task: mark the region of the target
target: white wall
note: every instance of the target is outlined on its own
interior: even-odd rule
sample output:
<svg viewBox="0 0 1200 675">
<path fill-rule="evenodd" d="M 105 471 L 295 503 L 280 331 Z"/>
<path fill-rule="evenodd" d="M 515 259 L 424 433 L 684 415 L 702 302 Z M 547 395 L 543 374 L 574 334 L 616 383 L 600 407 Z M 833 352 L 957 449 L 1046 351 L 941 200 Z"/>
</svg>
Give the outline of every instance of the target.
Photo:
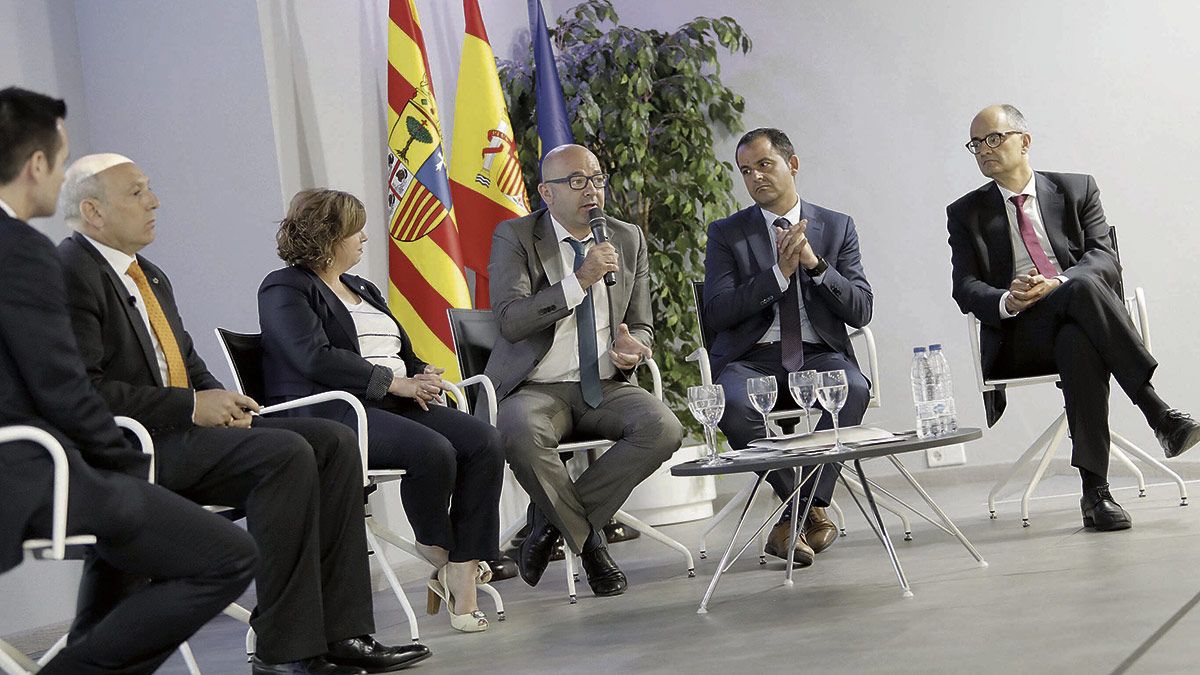
<svg viewBox="0 0 1200 675">
<path fill-rule="evenodd" d="M 1118 226 L 1127 286 L 1146 286 L 1150 300 L 1155 354 L 1163 365 L 1153 381 L 1169 403 L 1200 412 L 1193 385 L 1200 377 L 1189 339 L 1197 331 L 1195 290 L 1200 282 L 1194 259 L 1200 208 L 1194 199 L 1200 139 L 1186 120 L 1200 108 L 1200 91 L 1194 85 L 1200 47 L 1191 35 L 1200 23 L 1200 7 L 1190 2 L 1011 2 L 1006 4 L 938 2 L 885 3 L 876 1 L 730 3 L 718 0 L 666 3 L 616 0 L 623 23 L 669 30 L 696 16 L 733 15 L 754 39 L 748 56 L 723 56 L 722 80 L 746 97 L 745 126 L 778 126 L 790 134 L 801 160 L 800 187 L 803 198 L 854 215 L 860 234 L 865 267 L 875 292 L 874 329 L 881 352 L 884 409 L 870 413 L 866 421 L 911 428 L 907 371 L 911 345 L 946 342 L 955 376 L 957 406 L 965 424 L 985 426 L 963 320 L 950 296 L 950 268 L 944 206 L 985 181 L 964 147 L 973 113 L 993 102 L 1011 102 L 1023 110 L 1033 129 L 1032 161 L 1036 169 L 1093 173 L 1100 187 L 1109 222 Z M 1007 462 L 1044 427 L 1061 403 L 1061 395 L 1049 385 L 1013 392 L 1005 417 L 985 438 L 967 447 L 969 463 Z M 1112 398 L 1113 427 L 1154 453 L 1158 447 L 1140 415 L 1118 389 Z M 735 139 L 724 139 L 719 153 L 732 159 Z M 750 203 L 738 177 L 733 177 L 740 202 Z"/>
</svg>

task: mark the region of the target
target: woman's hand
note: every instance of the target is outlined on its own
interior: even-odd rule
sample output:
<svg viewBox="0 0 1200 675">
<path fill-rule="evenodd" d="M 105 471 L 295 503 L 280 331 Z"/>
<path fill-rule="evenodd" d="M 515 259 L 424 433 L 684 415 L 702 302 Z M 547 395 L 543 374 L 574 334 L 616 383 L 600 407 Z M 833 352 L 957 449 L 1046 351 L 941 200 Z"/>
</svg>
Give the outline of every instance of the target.
<svg viewBox="0 0 1200 675">
<path fill-rule="evenodd" d="M 443 390 L 440 375 L 427 373 L 415 375 L 411 378 L 394 376 L 388 392 L 397 396 L 414 399 L 423 410 L 428 411 L 428 403 L 439 399 Z"/>
</svg>

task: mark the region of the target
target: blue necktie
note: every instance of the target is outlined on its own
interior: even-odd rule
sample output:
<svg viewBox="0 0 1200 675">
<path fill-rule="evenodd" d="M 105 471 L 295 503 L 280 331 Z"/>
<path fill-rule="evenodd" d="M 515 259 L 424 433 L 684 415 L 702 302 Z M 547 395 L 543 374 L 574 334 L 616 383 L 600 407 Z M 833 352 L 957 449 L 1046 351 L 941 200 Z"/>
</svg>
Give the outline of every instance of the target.
<svg viewBox="0 0 1200 675">
<path fill-rule="evenodd" d="M 575 309 L 577 328 L 581 387 L 584 400 L 591 408 L 596 408 L 601 404 L 603 397 L 599 374 L 594 303 L 592 291 L 590 287 L 585 290 L 585 298 Z M 571 238 L 566 240 L 575 251 L 573 270 L 578 271 L 585 259 L 585 243 Z"/>
</svg>

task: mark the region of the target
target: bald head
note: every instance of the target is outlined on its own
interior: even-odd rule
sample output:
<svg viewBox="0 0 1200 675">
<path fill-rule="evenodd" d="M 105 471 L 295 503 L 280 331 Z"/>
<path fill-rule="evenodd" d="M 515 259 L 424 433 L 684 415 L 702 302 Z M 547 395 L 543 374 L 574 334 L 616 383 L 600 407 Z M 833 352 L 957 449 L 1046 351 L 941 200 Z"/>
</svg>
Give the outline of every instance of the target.
<svg viewBox="0 0 1200 675">
<path fill-rule="evenodd" d="M 537 188 L 553 218 L 575 236 L 582 239 L 589 231 L 587 214 L 589 209 L 604 206 L 604 189 L 596 187 L 595 180 L 604 175 L 597 158 L 589 149 L 580 145 L 569 144 L 556 147 L 547 153 L 542 162 L 542 181 Z M 579 190 L 572 188 L 569 182 L 573 178 L 582 184 Z"/>
<path fill-rule="evenodd" d="M 564 144 L 551 149 L 543 158 L 541 166 L 541 173 L 543 180 L 547 178 L 556 178 L 566 174 L 564 167 L 571 166 L 581 162 L 587 163 L 589 160 L 598 166 L 598 161 L 593 153 L 586 147 L 576 144 Z"/>
<path fill-rule="evenodd" d="M 971 149 L 981 173 L 1011 191 L 1018 192 L 1023 189 L 1033 174 L 1029 164 L 1028 153 L 1032 140 L 1024 115 L 1016 108 L 1008 103 L 986 107 L 973 118 L 970 129 Z"/>
</svg>

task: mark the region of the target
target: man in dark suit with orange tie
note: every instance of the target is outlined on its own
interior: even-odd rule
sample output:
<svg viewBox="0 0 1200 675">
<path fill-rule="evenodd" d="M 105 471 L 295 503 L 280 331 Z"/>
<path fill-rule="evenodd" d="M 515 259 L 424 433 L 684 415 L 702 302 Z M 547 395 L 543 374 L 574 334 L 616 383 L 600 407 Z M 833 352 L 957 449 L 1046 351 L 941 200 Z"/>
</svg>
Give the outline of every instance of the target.
<svg viewBox="0 0 1200 675">
<path fill-rule="evenodd" d="M 992 379 L 1059 373 L 1073 446 L 1072 463 L 1080 471 L 1083 489 L 1081 508 L 1084 525 L 1104 532 L 1131 528 L 1130 516 L 1113 499 L 1106 482 L 1109 456 L 1108 398 L 1110 374 L 1144 415 L 1170 458 L 1200 442 L 1200 426 L 1188 415 L 1165 405 L 1150 382 L 1157 363 L 1145 348 L 1117 293 L 1121 272 L 1094 179 L 1088 175 L 1032 171 L 1029 160 L 1032 138 L 1025 117 L 1011 104 L 986 107 L 972 121 L 967 149 L 974 155 L 981 173 L 993 180 L 947 206 L 949 241 L 952 255 L 953 295 L 963 313 L 972 313 L 981 323 L 980 345 L 983 374 Z M 996 423 L 1005 406 L 1003 390 L 984 395 L 989 425 Z"/>
<path fill-rule="evenodd" d="M 375 641 L 364 523 L 361 461 L 354 433 L 345 425 L 322 419 L 256 417 L 257 402 L 222 387 L 200 357 L 183 325 L 167 275 L 138 253 L 155 239 L 158 199 L 141 169 L 125 156 L 108 153 L 82 157 L 68 169 L 62 197 L 63 216 L 76 231 L 59 246 L 65 269 L 72 322 L 87 369 L 98 390 L 115 412 L 138 419 L 150 429 L 158 453 L 159 484 L 200 503 L 242 508 L 263 557 L 256 574 L 257 606 L 250 621 L 259 639 L 251 670 L 255 673 L 342 673 L 381 672 L 401 668 L 430 654 L 423 645 L 387 647 Z M 102 564 L 89 568 L 83 596 L 89 604 L 101 605 L 119 582 Z"/>
</svg>

